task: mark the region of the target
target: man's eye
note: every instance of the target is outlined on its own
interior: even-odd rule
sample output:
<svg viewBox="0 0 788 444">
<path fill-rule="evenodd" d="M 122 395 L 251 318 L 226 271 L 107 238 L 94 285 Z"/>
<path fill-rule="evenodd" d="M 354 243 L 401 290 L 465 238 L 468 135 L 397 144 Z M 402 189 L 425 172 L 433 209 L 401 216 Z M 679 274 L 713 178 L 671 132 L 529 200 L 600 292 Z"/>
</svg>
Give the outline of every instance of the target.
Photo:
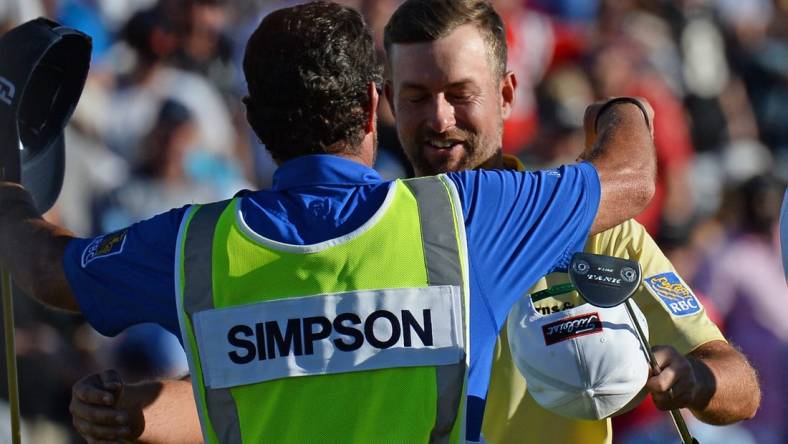
<svg viewBox="0 0 788 444">
<path fill-rule="evenodd" d="M 457 94 L 453 94 L 449 95 L 449 99 L 453 102 L 465 103 L 471 100 L 472 96 L 469 94 L 459 93 L 455 93 Z"/>
<path fill-rule="evenodd" d="M 411 103 L 420 103 L 425 101 L 428 95 L 420 94 L 419 95 L 415 95 L 409 96 L 406 97 L 406 100 Z"/>
</svg>

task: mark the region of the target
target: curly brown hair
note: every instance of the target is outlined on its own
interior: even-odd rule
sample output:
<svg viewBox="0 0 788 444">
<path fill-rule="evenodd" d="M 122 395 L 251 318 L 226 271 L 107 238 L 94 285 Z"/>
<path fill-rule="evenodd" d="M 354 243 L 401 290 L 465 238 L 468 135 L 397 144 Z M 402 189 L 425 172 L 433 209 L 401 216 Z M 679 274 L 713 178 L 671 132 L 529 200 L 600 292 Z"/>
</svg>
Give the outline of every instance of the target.
<svg viewBox="0 0 788 444">
<path fill-rule="evenodd" d="M 372 36 L 358 11 L 330 2 L 318 1 L 276 11 L 265 17 L 250 38 L 245 53 L 243 67 L 250 95 L 244 99 L 249 123 L 275 159 L 280 162 L 308 154 L 358 153 L 370 110 L 369 83 L 381 84 L 381 68 L 377 62 Z"/>
</svg>

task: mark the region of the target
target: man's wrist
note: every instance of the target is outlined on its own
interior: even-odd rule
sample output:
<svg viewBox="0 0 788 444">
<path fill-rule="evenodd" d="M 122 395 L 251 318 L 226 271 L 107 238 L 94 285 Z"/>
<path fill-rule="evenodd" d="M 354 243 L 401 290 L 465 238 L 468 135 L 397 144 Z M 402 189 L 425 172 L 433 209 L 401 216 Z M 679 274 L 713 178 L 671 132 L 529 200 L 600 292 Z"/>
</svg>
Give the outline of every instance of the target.
<svg viewBox="0 0 788 444">
<path fill-rule="evenodd" d="M 647 110 L 641 101 L 632 97 L 623 96 L 610 99 L 601 106 L 597 112 L 594 123 L 594 129 L 598 134 L 600 120 L 603 116 L 615 107 L 628 104 L 636 106 L 640 110 L 643 115 L 647 129 L 651 132 L 651 121 Z"/>
<path fill-rule="evenodd" d="M 702 411 L 707 408 L 710 400 L 713 396 L 715 388 L 714 376 L 710 368 L 701 360 L 693 356 L 686 356 L 692 370 L 695 382 L 692 399 L 687 407 L 694 411 Z"/>
</svg>

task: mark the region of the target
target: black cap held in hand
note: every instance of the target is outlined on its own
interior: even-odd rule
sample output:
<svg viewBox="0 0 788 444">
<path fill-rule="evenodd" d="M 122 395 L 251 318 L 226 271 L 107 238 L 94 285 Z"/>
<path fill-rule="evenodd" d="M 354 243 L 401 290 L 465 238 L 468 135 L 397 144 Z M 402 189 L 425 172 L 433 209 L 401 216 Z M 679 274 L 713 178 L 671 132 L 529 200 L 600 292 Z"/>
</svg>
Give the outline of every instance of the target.
<svg viewBox="0 0 788 444">
<path fill-rule="evenodd" d="M 85 34 L 44 18 L 40 18 L 25 23 L 9 31 L 0 38 L 0 179 L 10 181 L 21 182 L 32 194 L 39 210 L 43 212 L 52 206 L 59 193 L 63 178 L 64 160 L 63 130 L 74 110 L 81 94 L 88 74 L 92 46 L 90 38 Z"/>
</svg>

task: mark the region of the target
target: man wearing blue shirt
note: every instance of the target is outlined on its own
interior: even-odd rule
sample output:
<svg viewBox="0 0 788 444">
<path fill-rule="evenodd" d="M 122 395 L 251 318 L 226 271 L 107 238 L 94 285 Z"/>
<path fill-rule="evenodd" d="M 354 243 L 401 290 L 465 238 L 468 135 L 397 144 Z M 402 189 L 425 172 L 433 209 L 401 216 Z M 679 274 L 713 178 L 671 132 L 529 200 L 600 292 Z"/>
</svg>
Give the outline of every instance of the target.
<svg viewBox="0 0 788 444">
<path fill-rule="evenodd" d="M 240 215 L 253 233 L 279 243 L 304 247 L 340 238 L 361 228 L 380 209 L 392 184 L 384 181 L 371 169 L 375 152 L 375 122 L 380 80 L 371 40 L 355 11 L 319 3 L 284 10 L 263 21 L 248 43 L 244 66 L 250 92 L 245 100 L 249 122 L 279 165 L 272 189 L 240 194 Z M 478 365 L 491 350 L 510 306 L 541 276 L 567 263 L 572 253 L 581 249 L 589 232 L 598 232 L 636 215 L 647 203 L 653 190 L 654 165 L 652 140 L 639 108 L 618 102 L 597 116 L 600 105 L 589 107 L 590 162 L 546 172 L 478 171 L 447 174 L 448 180 L 457 193 L 464 224 L 469 268 L 471 345 L 468 391 L 486 390 L 489 364 Z M 79 239 L 41 219 L 23 188 L 6 182 L 0 188 L 0 256 L 22 289 L 47 305 L 82 312 L 97 331 L 111 336 L 139 322 L 155 322 L 181 338 L 176 302 L 176 239 L 187 207 L 173 210 L 114 233 L 92 239 Z M 470 120 L 460 133 L 444 134 L 439 131 L 424 140 L 434 156 L 463 157 L 473 137 L 483 133 Z M 513 83 L 506 77 L 499 83 L 501 101 L 485 89 L 465 103 L 471 113 L 509 113 Z"/>
</svg>

